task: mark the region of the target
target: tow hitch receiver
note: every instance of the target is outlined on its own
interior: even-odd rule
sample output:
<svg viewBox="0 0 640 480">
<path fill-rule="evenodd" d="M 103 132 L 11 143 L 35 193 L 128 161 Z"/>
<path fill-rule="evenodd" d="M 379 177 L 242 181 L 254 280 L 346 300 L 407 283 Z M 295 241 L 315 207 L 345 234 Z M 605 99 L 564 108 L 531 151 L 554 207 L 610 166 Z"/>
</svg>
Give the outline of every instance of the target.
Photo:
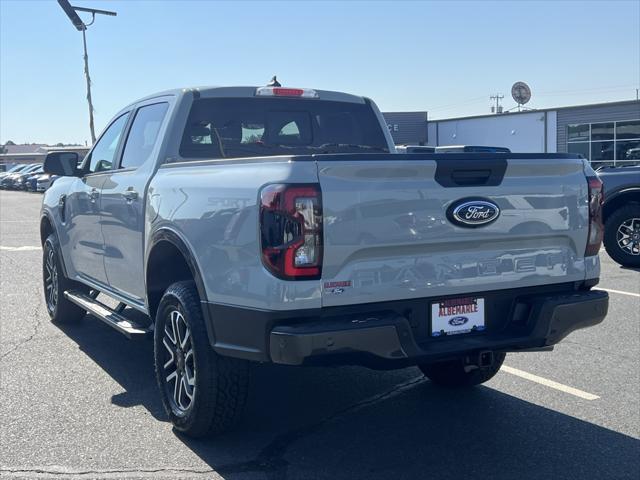
<svg viewBox="0 0 640 480">
<path fill-rule="evenodd" d="M 493 351 L 481 351 L 478 355 L 478 367 L 483 368 L 491 367 L 493 365 L 494 361 L 494 355 Z"/>
</svg>

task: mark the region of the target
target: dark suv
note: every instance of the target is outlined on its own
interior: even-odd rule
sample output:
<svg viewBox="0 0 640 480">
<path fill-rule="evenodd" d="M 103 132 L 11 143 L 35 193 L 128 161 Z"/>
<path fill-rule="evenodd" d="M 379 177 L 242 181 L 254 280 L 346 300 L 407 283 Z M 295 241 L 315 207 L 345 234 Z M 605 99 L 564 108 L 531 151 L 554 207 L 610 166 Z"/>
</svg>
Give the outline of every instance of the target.
<svg viewBox="0 0 640 480">
<path fill-rule="evenodd" d="M 621 167 L 608 167 L 599 169 L 597 173 L 603 182 L 605 203 L 603 212 L 605 225 L 604 245 L 608 253 L 615 261 L 624 266 L 631 267 L 640 267 L 640 165 Z"/>
</svg>

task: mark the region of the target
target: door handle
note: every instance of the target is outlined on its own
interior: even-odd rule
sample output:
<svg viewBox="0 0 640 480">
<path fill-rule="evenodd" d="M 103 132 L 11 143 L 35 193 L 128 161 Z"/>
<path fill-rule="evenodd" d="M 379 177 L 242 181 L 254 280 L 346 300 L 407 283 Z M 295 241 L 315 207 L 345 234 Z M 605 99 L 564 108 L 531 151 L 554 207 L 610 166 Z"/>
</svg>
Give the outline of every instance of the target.
<svg viewBox="0 0 640 480">
<path fill-rule="evenodd" d="M 122 194 L 128 203 L 130 203 L 138 198 L 139 195 L 137 191 L 133 190 L 131 187 L 126 190 Z"/>
<path fill-rule="evenodd" d="M 97 188 L 92 188 L 89 194 L 90 201 L 93 203 L 95 203 L 99 195 L 99 192 Z"/>
</svg>

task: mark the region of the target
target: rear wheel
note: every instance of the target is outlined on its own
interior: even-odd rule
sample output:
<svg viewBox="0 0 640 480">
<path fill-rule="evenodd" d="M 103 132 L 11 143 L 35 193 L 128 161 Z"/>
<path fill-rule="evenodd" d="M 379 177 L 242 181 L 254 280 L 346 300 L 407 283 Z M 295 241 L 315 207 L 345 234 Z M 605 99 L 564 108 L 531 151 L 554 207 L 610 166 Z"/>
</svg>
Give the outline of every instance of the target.
<svg viewBox="0 0 640 480">
<path fill-rule="evenodd" d="M 65 276 L 60 259 L 59 245 L 55 234 L 51 234 L 46 240 L 43 249 L 43 285 L 45 300 L 47 311 L 51 319 L 55 323 L 74 323 L 79 321 L 86 315 L 86 311 L 81 308 L 70 301 L 65 297 L 64 292 L 68 290 L 79 289 L 86 289 L 86 287 L 81 286 L 70 280 Z"/>
<path fill-rule="evenodd" d="M 640 267 L 640 204 L 631 204 L 617 210 L 609 216 L 605 224 L 604 245 L 607 252 L 614 261 L 624 266 L 633 267 Z"/>
<path fill-rule="evenodd" d="M 441 386 L 452 388 L 470 387 L 484 383 L 494 377 L 500 369 L 504 361 L 506 353 L 494 353 L 492 366 L 482 367 L 467 364 L 465 356 L 457 359 L 449 361 L 430 364 L 425 364 L 419 366 L 424 375 L 434 383 Z"/>
<path fill-rule="evenodd" d="M 154 337 L 154 350 L 156 377 L 160 389 L 164 407 L 176 430 L 193 437 L 199 437 L 228 430 L 240 417 L 243 411 L 248 391 L 249 369 L 248 362 L 219 356 L 210 346 L 202 313 L 200 300 L 193 282 L 177 282 L 168 288 L 162 298 L 157 312 Z"/>
</svg>

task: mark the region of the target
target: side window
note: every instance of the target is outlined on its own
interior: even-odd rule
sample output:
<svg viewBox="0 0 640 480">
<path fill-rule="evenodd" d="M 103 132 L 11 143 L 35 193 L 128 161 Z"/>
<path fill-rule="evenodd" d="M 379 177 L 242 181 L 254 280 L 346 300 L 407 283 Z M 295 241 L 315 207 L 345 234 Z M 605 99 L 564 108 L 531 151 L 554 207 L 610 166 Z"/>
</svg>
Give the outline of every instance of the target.
<svg viewBox="0 0 640 480">
<path fill-rule="evenodd" d="M 146 162 L 150 155 L 156 142 L 161 125 L 168 108 L 168 103 L 159 103 L 142 107 L 137 111 L 127 138 L 120 166 L 120 168 L 136 168 Z"/>
<path fill-rule="evenodd" d="M 111 169 L 115 158 L 116 150 L 118 146 L 119 140 L 127 121 L 128 113 L 125 113 L 114 121 L 108 128 L 96 144 L 91 153 L 89 161 L 89 171 L 86 173 L 91 173 L 103 171 Z"/>
</svg>

